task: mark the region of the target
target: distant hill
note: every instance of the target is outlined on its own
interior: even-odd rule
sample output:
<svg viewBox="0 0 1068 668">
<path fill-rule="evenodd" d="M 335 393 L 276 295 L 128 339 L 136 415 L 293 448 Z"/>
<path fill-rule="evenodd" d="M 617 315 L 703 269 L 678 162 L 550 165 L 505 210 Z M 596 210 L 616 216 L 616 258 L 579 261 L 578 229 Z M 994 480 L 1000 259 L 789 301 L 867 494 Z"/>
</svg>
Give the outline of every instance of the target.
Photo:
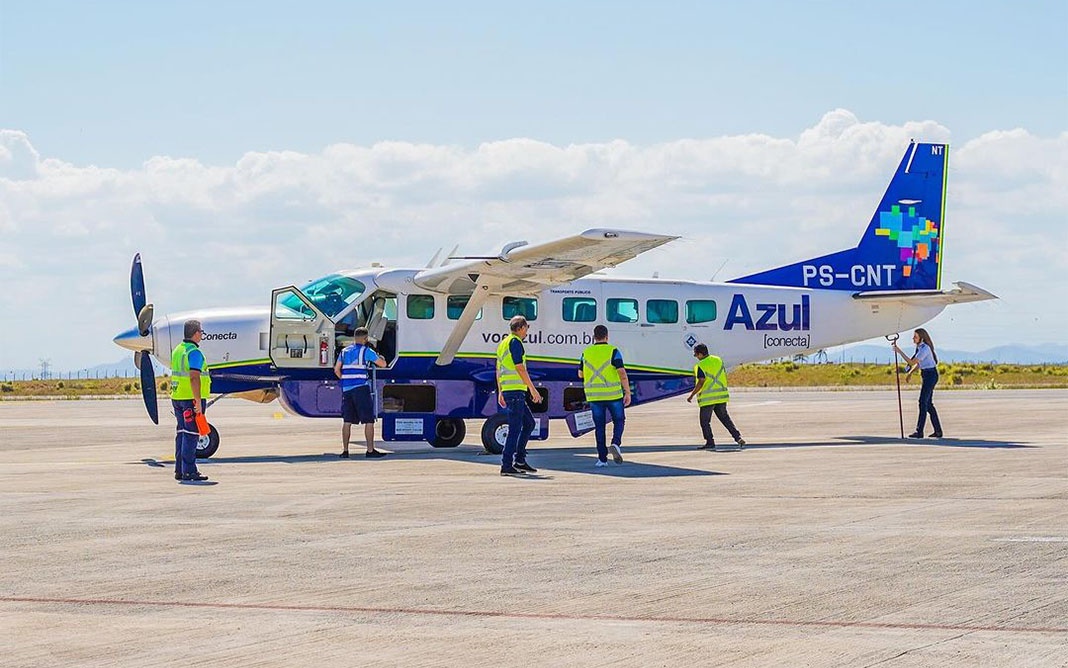
<svg viewBox="0 0 1068 668">
<path fill-rule="evenodd" d="M 1007 364 L 1068 364 L 1068 345 L 1058 344 L 1024 345 L 1012 344 L 999 346 L 976 352 L 962 351 L 939 348 L 936 341 L 936 350 L 940 362 L 987 362 Z M 827 350 L 827 362 L 853 362 L 890 363 L 892 355 L 889 344 L 880 346 L 868 344 L 846 347 L 831 348 Z M 915 349 L 910 338 L 905 345 L 899 344 L 902 349 L 908 353 Z M 811 362 L 815 360 L 810 356 Z"/>
</svg>

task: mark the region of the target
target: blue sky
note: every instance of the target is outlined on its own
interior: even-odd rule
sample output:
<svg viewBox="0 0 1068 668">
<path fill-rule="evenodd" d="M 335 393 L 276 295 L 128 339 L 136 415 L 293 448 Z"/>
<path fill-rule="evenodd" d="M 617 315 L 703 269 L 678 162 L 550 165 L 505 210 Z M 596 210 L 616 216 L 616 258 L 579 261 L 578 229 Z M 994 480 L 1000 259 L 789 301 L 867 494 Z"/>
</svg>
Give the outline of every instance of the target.
<svg viewBox="0 0 1068 668">
<path fill-rule="evenodd" d="M 17 329 L 0 328 L 0 368 L 33 367 L 46 356 L 61 370 L 120 358 L 110 338 L 129 325 L 128 259 L 141 251 L 157 313 L 220 305 L 265 303 L 271 288 L 371 261 L 420 266 L 441 246 L 485 254 L 516 238 L 538 241 L 600 225 L 681 234 L 685 239 L 627 264 L 615 273 L 706 280 L 722 263 L 721 280 L 854 246 L 910 138 L 951 142 L 945 279 L 973 282 L 1002 296 L 1001 301 L 950 309 L 932 323 L 944 347 L 976 351 L 1003 343 L 1064 343 L 1067 316 L 1068 280 L 1068 2 L 688 3 L 29 2 L 0 1 L 0 274 L 7 276 L 0 311 L 26 322 L 49 322 L 63 303 L 66 327 L 82 333 L 75 349 L 60 329 L 41 330 L 28 345 Z M 197 233 L 211 260 L 189 286 L 174 262 L 199 262 L 181 240 Z M 373 228 L 374 247 L 357 244 L 355 230 Z"/>
<path fill-rule="evenodd" d="M 0 70 L 3 92 L 0 126 L 26 131 L 41 154 L 81 163 L 133 168 L 153 155 L 192 156 L 209 163 L 231 163 L 250 150 L 316 151 L 335 142 L 367 144 L 385 140 L 469 145 L 524 136 L 560 145 L 621 139 L 638 143 L 753 132 L 794 136 L 832 108 L 844 107 L 865 118 L 892 124 L 931 118 L 950 128 L 957 143 L 990 130 L 1022 127 L 1044 136 L 1064 131 L 1068 19 L 1067 2 L 765 2 L 373 2 L 4 2 L 0 3 Z"/>
</svg>

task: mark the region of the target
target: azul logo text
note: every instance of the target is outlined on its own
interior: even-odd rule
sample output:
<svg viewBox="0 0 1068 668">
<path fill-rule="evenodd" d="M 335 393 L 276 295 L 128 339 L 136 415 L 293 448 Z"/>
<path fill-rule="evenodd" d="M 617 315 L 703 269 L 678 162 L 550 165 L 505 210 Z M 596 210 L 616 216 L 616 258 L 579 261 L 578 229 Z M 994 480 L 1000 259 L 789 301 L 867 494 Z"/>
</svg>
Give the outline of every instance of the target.
<svg viewBox="0 0 1068 668">
<path fill-rule="evenodd" d="M 736 325 L 742 325 L 748 330 L 765 330 L 788 331 L 795 330 L 808 331 L 810 327 L 810 299 L 808 295 L 801 295 L 799 304 L 761 303 L 755 304 L 756 320 L 743 294 L 734 294 L 724 326 L 724 330 L 731 330 Z"/>
</svg>

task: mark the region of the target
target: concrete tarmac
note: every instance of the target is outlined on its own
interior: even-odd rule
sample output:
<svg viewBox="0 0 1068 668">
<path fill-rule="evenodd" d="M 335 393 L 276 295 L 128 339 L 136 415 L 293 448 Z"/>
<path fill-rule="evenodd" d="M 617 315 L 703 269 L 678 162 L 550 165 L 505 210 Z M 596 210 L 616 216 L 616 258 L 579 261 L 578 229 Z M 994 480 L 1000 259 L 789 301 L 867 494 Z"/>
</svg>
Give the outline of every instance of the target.
<svg viewBox="0 0 1068 668">
<path fill-rule="evenodd" d="M 280 407 L 224 399 L 208 412 L 224 439 L 217 455 L 200 466 L 216 485 L 186 485 L 173 480 L 173 427 L 148 423 L 139 400 L 0 402 L 0 664 L 7 666 L 889 666 L 1068 666 L 1068 390 L 935 392 L 947 440 L 900 441 L 896 398 L 892 392 L 734 391 L 729 411 L 750 444 L 743 452 L 698 452 L 697 408 L 675 399 L 629 410 L 621 465 L 596 470 L 592 434 L 573 440 L 562 423 L 553 423 L 551 440 L 532 443 L 530 462 L 541 470 L 525 480 L 498 476 L 499 458 L 481 455 L 475 420 L 465 444 L 455 449 L 378 442 L 390 457 L 338 459 L 340 422 L 282 416 Z M 915 387 L 905 395 L 906 434 L 916 415 Z M 730 441 L 715 420 L 718 441 Z"/>
</svg>

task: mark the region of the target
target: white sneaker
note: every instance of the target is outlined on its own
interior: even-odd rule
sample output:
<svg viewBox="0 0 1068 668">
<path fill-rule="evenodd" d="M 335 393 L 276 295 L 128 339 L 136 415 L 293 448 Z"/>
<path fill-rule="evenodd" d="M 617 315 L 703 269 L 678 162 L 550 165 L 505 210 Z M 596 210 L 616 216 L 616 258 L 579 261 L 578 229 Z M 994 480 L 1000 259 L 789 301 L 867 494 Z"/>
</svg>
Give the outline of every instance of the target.
<svg viewBox="0 0 1068 668">
<path fill-rule="evenodd" d="M 611 444 L 608 446 L 608 450 L 616 464 L 622 464 L 624 460 L 620 450 L 619 446 L 615 444 Z"/>
<path fill-rule="evenodd" d="M 607 461 L 603 461 L 597 460 L 595 464 L 595 467 L 599 468 L 603 467 L 607 467 L 608 465 Z"/>
</svg>

